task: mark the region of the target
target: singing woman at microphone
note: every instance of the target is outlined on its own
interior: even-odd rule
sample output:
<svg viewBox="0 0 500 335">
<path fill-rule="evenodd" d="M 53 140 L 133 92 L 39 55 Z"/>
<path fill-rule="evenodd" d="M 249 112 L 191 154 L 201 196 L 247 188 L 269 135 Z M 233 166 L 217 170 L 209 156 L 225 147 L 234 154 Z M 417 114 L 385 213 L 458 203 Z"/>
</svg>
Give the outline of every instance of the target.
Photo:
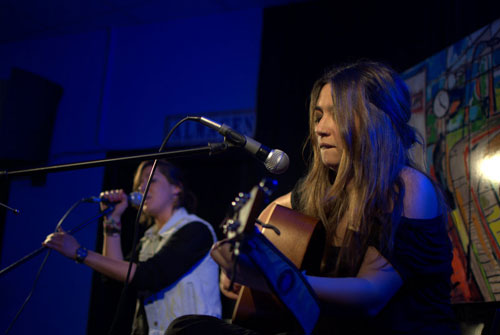
<svg viewBox="0 0 500 335">
<path fill-rule="evenodd" d="M 167 161 L 159 161 L 145 200 L 141 221 L 152 223 L 139 242 L 138 262 L 132 264 L 129 282 L 131 288 L 137 290 L 139 301 L 134 320 L 132 334 L 163 334 L 172 320 L 182 315 L 191 314 L 200 314 L 221 317 L 221 307 L 218 280 L 218 267 L 209 254 L 210 247 L 216 240 L 216 236 L 210 224 L 197 216 L 188 212 L 194 204 L 194 196 L 185 188 L 179 169 Z M 74 237 L 62 231 L 48 235 L 43 245 L 116 280 L 125 282 L 130 262 L 124 259 L 121 247 L 121 216 L 129 204 L 127 196 L 122 189 L 102 192 L 100 197 L 115 204 L 115 209 L 104 219 L 104 235 L 103 254 L 85 249 Z M 151 171 L 153 162 L 148 161 L 140 164 L 135 174 L 133 186 L 135 190 L 143 192 Z M 106 205 L 102 203 L 100 208 L 105 209 Z"/>
</svg>

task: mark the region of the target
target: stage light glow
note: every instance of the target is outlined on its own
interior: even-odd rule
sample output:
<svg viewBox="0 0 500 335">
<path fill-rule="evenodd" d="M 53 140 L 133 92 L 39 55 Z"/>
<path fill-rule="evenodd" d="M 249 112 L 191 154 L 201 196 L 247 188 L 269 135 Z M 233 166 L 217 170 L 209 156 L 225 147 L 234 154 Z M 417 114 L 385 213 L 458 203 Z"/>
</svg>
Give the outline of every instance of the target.
<svg viewBox="0 0 500 335">
<path fill-rule="evenodd" d="M 488 179 L 492 182 L 500 183 L 500 153 L 497 153 L 497 154 L 490 156 L 485 157 L 480 163 L 480 170 L 483 176 L 484 177 Z"/>
</svg>

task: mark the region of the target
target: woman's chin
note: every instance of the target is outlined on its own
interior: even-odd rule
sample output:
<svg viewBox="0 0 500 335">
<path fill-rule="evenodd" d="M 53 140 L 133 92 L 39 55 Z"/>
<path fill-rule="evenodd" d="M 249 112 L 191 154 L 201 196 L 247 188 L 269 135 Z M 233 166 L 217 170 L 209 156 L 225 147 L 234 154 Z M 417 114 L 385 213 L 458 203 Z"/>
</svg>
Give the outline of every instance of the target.
<svg viewBox="0 0 500 335">
<path fill-rule="evenodd" d="M 335 160 L 333 160 L 323 159 L 322 162 L 326 167 L 332 170 L 337 171 L 338 167 L 340 162 Z"/>
<path fill-rule="evenodd" d="M 153 211 L 145 204 L 143 208 L 143 212 L 148 215 L 150 216 L 154 216 L 154 211 Z"/>
</svg>

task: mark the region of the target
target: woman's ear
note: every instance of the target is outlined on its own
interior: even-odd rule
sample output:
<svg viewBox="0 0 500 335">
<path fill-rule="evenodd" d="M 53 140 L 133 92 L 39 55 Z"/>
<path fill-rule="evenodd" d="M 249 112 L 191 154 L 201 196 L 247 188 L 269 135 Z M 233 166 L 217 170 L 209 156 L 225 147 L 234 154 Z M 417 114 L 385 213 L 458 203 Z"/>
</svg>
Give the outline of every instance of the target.
<svg viewBox="0 0 500 335">
<path fill-rule="evenodd" d="M 178 196 L 182 191 L 182 188 L 179 186 L 178 185 L 174 185 L 174 189 L 175 193 L 174 194 Z"/>
</svg>

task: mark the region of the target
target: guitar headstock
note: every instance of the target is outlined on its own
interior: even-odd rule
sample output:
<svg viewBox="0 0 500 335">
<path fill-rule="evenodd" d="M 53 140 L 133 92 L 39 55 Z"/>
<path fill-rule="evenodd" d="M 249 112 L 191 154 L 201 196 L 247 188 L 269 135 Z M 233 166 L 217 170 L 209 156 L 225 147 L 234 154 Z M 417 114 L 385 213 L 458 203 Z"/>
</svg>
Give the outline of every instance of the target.
<svg viewBox="0 0 500 335">
<path fill-rule="evenodd" d="M 231 204 L 233 215 L 225 221 L 222 227 L 224 233 L 228 239 L 241 239 L 247 233 L 251 232 L 258 217 L 267 199 L 275 189 L 277 185 L 277 181 L 265 178 L 259 184 L 253 187 L 249 193 L 240 192 Z"/>
</svg>

